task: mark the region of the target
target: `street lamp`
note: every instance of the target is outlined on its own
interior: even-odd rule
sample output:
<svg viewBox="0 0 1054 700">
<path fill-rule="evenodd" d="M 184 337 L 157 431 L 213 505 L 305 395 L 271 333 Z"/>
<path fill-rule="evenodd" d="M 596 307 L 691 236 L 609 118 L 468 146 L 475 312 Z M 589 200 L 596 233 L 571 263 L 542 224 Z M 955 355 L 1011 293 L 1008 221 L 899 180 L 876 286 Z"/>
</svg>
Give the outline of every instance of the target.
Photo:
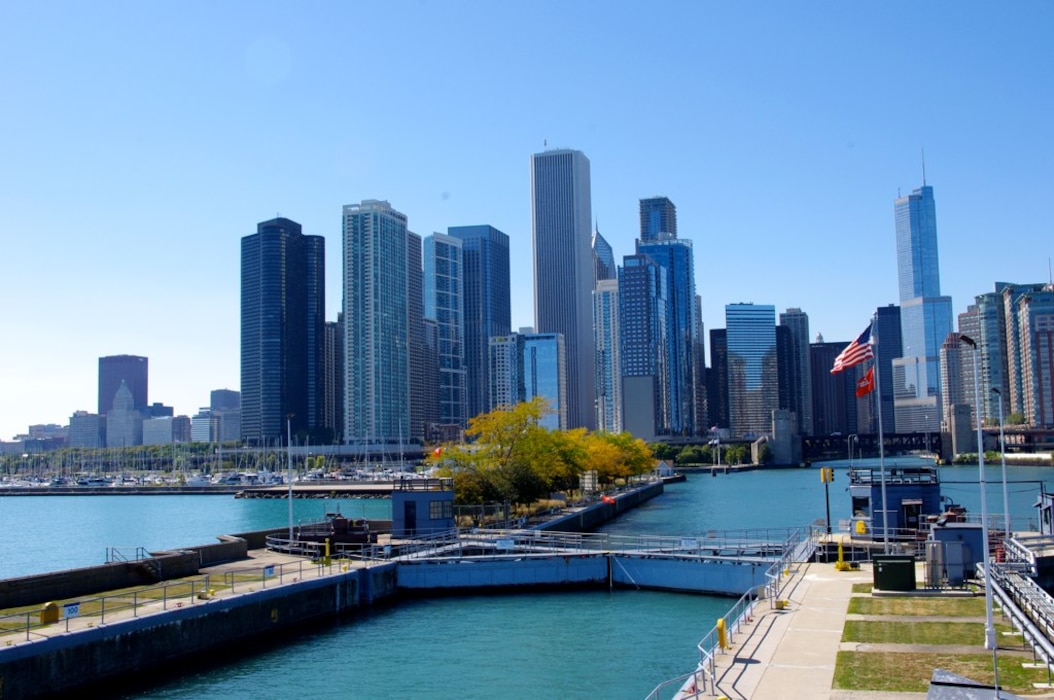
<svg viewBox="0 0 1054 700">
<path fill-rule="evenodd" d="M 999 397 L 999 422 L 1000 438 L 999 436 L 1001 460 L 1003 489 L 1005 520 L 1005 537 L 1009 537 L 1011 530 L 1010 513 L 1008 497 L 1004 431 L 1003 402 L 1001 391 L 994 387 L 990 390 Z"/>
<path fill-rule="evenodd" d="M 293 535 L 293 492 L 291 438 L 291 419 L 294 414 L 287 414 L 287 470 L 288 492 L 288 532 L 289 546 L 292 547 Z"/>
<path fill-rule="evenodd" d="M 994 584 L 990 558 L 986 498 L 986 483 L 984 467 L 984 459 L 978 357 L 979 349 L 976 342 L 966 335 L 960 335 L 960 341 L 973 349 L 973 370 L 975 401 L 974 403 L 978 450 L 979 478 L 982 527 L 982 542 L 985 582 L 986 617 L 985 636 L 985 648 L 993 650 L 993 661 L 995 677 L 995 685 L 998 690 L 998 669 L 996 659 L 997 648 L 992 609 L 992 588 Z"/>
</svg>

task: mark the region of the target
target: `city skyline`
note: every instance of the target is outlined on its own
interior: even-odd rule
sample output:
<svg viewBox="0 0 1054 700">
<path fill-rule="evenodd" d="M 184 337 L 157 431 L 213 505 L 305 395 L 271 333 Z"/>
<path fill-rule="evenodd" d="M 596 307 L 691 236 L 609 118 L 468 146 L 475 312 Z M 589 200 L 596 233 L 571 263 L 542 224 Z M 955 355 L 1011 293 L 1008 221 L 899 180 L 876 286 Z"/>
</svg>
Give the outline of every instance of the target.
<svg viewBox="0 0 1054 700">
<path fill-rule="evenodd" d="M 600 15 L 589 7 L 544 3 L 482 8 L 456 4 L 382 8 L 321 4 L 311 18 L 279 4 L 83 7 L 69 3 L 56 21 L 49 5 L 11 7 L 0 30 L 0 53 L 15 69 L 2 78 L 10 108 L 0 115 L 6 158 L 0 173 L 0 198 L 8 215 L 0 293 L 7 302 L 0 380 L 0 439 L 8 439 L 33 424 L 67 422 L 74 411 L 95 407 L 97 358 L 122 353 L 150 357 L 150 397 L 190 416 L 220 387 L 239 389 L 238 246 L 255 222 L 286 216 L 328 241 L 326 321 L 334 321 L 341 302 L 341 205 L 370 198 L 391 201 L 421 236 L 453 226 L 491 225 L 510 236 L 513 329 L 531 324 L 529 155 L 557 146 L 581 150 L 591 161 L 593 215 L 618 260 L 634 251 L 640 199 L 665 196 L 677 204 L 678 236 L 695 242 L 696 281 L 705 331 L 721 326 L 724 305 L 744 301 L 804 310 L 812 333 L 833 342 L 852 339 L 877 307 L 897 302 L 896 254 L 890 201 L 922 186 L 922 155 L 940 200 L 941 289 L 957 317 L 998 279 L 1025 284 L 1049 279 L 1050 223 L 1041 203 L 1051 187 L 1053 146 L 1044 122 L 1053 98 L 1044 87 L 1053 64 L 1045 36 L 1054 12 L 1047 4 L 926 6 L 894 2 L 878 6 L 732 7 L 678 4 L 642 16 L 637 5 L 616 2 Z M 348 23 L 391 23 L 397 16 L 403 39 L 415 49 L 395 56 L 373 35 L 352 46 L 338 40 Z M 356 89 L 333 85 L 353 86 L 375 78 L 391 89 L 385 109 L 363 110 Z M 663 110 L 626 105 L 633 85 L 648 85 L 664 95 Z M 659 53 L 637 38 L 659 30 L 668 39 Z M 474 94 L 487 94 L 490 107 L 477 113 L 469 107 Z"/>
</svg>

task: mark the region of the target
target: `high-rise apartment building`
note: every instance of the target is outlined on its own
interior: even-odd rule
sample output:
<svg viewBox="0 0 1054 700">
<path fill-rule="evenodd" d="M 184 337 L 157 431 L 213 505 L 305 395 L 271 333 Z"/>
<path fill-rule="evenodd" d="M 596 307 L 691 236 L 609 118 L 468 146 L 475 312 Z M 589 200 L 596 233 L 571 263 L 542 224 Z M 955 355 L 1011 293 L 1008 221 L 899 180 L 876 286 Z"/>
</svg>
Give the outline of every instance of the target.
<svg viewBox="0 0 1054 700">
<path fill-rule="evenodd" d="M 902 332 L 903 356 L 893 361 L 894 404 L 896 427 L 899 432 L 921 432 L 938 430 L 941 422 L 939 355 L 941 345 L 952 330 L 952 310 L 950 297 L 940 295 L 937 232 L 933 188 L 925 184 L 910 195 L 894 200 L 896 241 Z"/>
<path fill-rule="evenodd" d="M 323 346 L 323 332 L 325 320 L 325 262 L 324 237 L 303 235 L 300 224 L 285 218 L 277 218 L 257 224 L 257 233 L 244 237 L 241 242 L 241 437 L 250 444 L 259 446 L 285 442 L 289 431 L 318 439 L 317 432 L 321 425 Z"/>
<path fill-rule="evenodd" d="M 112 409 L 115 396 L 122 383 L 126 385 L 131 394 L 134 410 L 143 411 L 148 407 L 148 358 L 133 355 L 100 356 L 98 363 L 98 415 L 104 416 Z"/>
<path fill-rule="evenodd" d="M 323 397 L 321 423 L 323 428 L 328 434 L 327 442 L 341 443 L 344 426 L 343 401 L 344 387 L 343 314 L 341 311 L 336 322 L 326 322 L 324 329 L 323 354 Z"/>
<path fill-rule="evenodd" d="M 490 337 L 508 335 L 511 330 L 511 308 L 509 238 L 505 233 L 489 225 L 449 227 L 447 233 L 462 241 L 464 328 L 464 363 L 466 374 L 467 417 L 471 418 L 489 410 L 489 378 L 488 346 Z"/>
<path fill-rule="evenodd" d="M 625 430 L 644 440 L 651 440 L 657 436 L 670 434 L 668 357 L 667 326 L 667 286 L 665 270 L 646 254 L 624 255 L 623 264 L 619 269 L 618 290 L 620 341 L 620 356 L 623 404 L 623 425 Z"/>
<path fill-rule="evenodd" d="M 594 297 L 594 326 L 596 335 L 597 409 L 597 430 L 611 433 L 619 433 L 623 431 L 622 410 L 622 385 L 620 351 L 621 333 L 619 319 L 619 285 L 617 279 L 599 279 Z"/>
<path fill-rule="evenodd" d="M 779 326 L 787 328 L 789 337 L 789 361 L 786 368 L 788 376 L 785 382 L 789 391 L 788 409 L 794 411 L 797 417 L 797 428 L 800 435 L 813 435 L 811 377 L 811 362 L 809 320 L 808 315 L 799 308 L 789 308 L 779 315 Z"/>
<path fill-rule="evenodd" d="M 649 240 L 638 240 L 636 247 L 638 255 L 646 255 L 662 269 L 665 288 L 662 293 L 666 300 L 665 318 L 665 379 L 667 387 L 663 394 L 666 405 L 662 411 L 666 418 L 666 433 L 676 435 L 696 435 L 699 431 L 696 414 L 696 396 L 695 355 L 699 332 L 696 322 L 696 301 L 692 241 L 674 238 L 672 234 L 663 233 Z M 669 222 L 676 228 L 671 202 Z"/>
<path fill-rule="evenodd" d="M 550 411 L 539 423 L 542 427 L 553 430 L 567 430 L 568 417 L 566 408 L 568 393 L 565 348 L 562 337 L 558 334 L 546 333 L 512 333 L 507 336 L 492 337 L 489 342 L 490 380 L 490 394 L 492 407 L 510 406 L 539 397 L 546 399 Z"/>
<path fill-rule="evenodd" d="M 591 247 L 591 223 L 590 164 L 583 152 L 571 150 L 553 150 L 531 156 L 532 212 L 535 306 L 535 325 L 537 333 L 558 333 L 563 336 L 566 352 L 568 399 L 567 410 L 569 427 L 594 428 L 596 419 L 595 352 L 592 322 L 592 297 L 595 279 L 595 269 Z"/>
<path fill-rule="evenodd" d="M 406 216 L 392 208 L 387 201 L 365 200 L 358 204 L 344 206 L 343 211 L 345 372 L 344 443 L 368 444 L 378 442 L 398 443 L 411 440 L 420 429 L 422 439 L 424 424 L 411 428 L 411 405 L 418 405 L 411 395 L 411 345 L 419 345 L 415 335 L 423 336 L 422 318 L 412 308 L 423 309 L 421 281 L 421 257 L 420 238 L 408 232 Z M 411 324 L 420 331 L 412 333 Z"/>
<path fill-rule="evenodd" d="M 709 428 L 730 429 L 729 406 L 727 335 L 726 328 L 710 329 L 710 367 L 707 373 L 707 387 Z"/>
<path fill-rule="evenodd" d="M 726 322 L 728 390 L 730 410 L 730 429 L 733 436 L 743 438 L 756 437 L 771 433 L 772 411 L 778 409 L 778 389 L 779 385 L 774 306 L 742 303 L 725 305 Z"/>
<path fill-rule="evenodd" d="M 677 238 L 676 207 L 668 197 L 654 197 L 640 200 L 640 240 L 644 242 L 659 240 L 664 237 Z"/>
<path fill-rule="evenodd" d="M 1048 427 L 1054 424 L 1054 285 L 1048 285 L 1039 291 L 1032 291 L 1021 295 L 1017 301 L 1016 313 L 1018 318 L 1021 353 L 1023 414 L 1027 423 L 1034 426 Z"/>
<path fill-rule="evenodd" d="M 465 332 L 463 295 L 464 283 L 464 269 L 461 239 L 441 233 L 436 233 L 423 239 L 424 265 L 424 318 L 436 320 L 438 336 L 438 423 L 463 428 L 466 420 L 466 373 L 464 365 L 464 338 Z"/>
</svg>

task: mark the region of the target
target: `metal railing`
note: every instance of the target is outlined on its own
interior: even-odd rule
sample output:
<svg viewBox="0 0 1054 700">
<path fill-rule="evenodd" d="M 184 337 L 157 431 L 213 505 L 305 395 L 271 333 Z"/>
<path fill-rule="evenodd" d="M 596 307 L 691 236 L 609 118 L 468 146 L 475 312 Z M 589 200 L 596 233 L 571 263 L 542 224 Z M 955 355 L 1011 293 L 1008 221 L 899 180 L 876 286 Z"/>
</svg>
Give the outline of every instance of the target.
<svg viewBox="0 0 1054 700">
<path fill-rule="evenodd" d="M 257 588 L 298 582 L 311 575 L 319 576 L 333 573 L 340 563 L 300 561 L 283 564 L 252 567 L 224 572 L 221 576 L 209 575 L 176 580 L 101 596 L 50 603 L 40 608 L 8 613 L 0 616 L 0 638 L 8 637 L 8 646 L 14 636 L 30 641 L 46 638 L 51 630 L 70 632 L 72 628 L 89 628 L 116 620 L 136 617 L 203 603 L 215 599 L 218 591 L 233 594 L 254 592 Z"/>
<path fill-rule="evenodd" d="M 662 700 L 666 691 L 676 687 L 675 695 L 681 698 L 697 698 L 704 694 L 716 692 L 716 656 L 725 649 L 721 645 L 721 632 L 716 624 L 697 645 L 700 658 L 697 668 L 690 673 L 662 682 L 647 696 L 646 700 Z M 782 544 L 782 555 L 765 572 L 764 598 L 770 601 L 770 608 L 775 606 L 782 587 L 783 579 L 798 556 L 811 552 L 810 541 L 815 542 L 819 532 L 810 527 L 791 531 Z M 725 623 L 725 645 L 730 648 L 736 635 L 746 623 L 751 621 L 755 609 L 759 602 L 759 589 L 753 588 L 743 594 L 721 620 Z"/>
</svg>

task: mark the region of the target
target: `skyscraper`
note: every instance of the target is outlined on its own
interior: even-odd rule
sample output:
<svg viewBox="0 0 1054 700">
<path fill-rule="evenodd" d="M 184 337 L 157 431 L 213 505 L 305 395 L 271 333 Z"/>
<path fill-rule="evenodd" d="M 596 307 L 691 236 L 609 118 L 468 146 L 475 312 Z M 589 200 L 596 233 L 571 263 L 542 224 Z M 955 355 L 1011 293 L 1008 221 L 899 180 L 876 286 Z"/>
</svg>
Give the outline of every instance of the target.
<svg viewBox="0 0 1054 700">
<path fill-rule="evenodd" d="M 646 242 L 658 240 L 665 237 L 672 238 L 677 238 L 676 207 L 668 197 L 654 197 L 640 200 L 640 240 Z"/>
<path fill-rule="evenodd" d="M 730 429 L 734 437 L 755 437 L 771 433 L 772 411 L 778 409 L 778 370 L 774 305 L 726 304 L 726 324 L 728 375 L 728 392 L 730 404 Z"/>
<path fill-rule="evenodd" d="M 329 434 L 326 441 L 342 442 L 342 435 L 344 427 L 343 404 L 344 387 L 343 314 L 339 312 L 337 322 L 325 322 L 324 335 L 324 350 L 322 426 Z"/>
<path fill-rule="evenodd" d="M 597 430 L 605 432 L 618 433 L 623 431 L 622 408 L 622 384 L 620 350 L 621 333 L 619 319 L 619 287 L 617 279 L 599 279 L 594 297 L 594 326 L 596 335 L 597 407 Z"/>
<path fill-rule="evenodd" d="M 567 430 L 567 413 L 566 408 L 567 394 L 565 349 L 562 337 L 558 334 L 546 333 L 511 333 L 507 336 L 497 336 L 490 339 L 489 346 L 490 374 L 490 394 L 492 407 L 509 406 L 541 397 L 547 401 L 550 411 L 538 424 L 550 430 Z"/>
<path fill-rule="evenodd" d="M 535 325 L 538 333 L 561 333 L 564 339 L 567 361 L 568 427 L 594 428 L 596 419 L 595 351 L 592 321 L 592 297 L 595 275 L 591 244 L 590 164 L 583 152 L 571 150 L 553 150 L 531 156 L 532 213 L 535 307 Z"/>
<path fill-rule="evenodd" d="M 664 433 L 678 435 L 697 435 L 696 414 L 696 382 L 694 356 L 697 342 L 696 303 L 692 241 L 667 237 L 659 237 L 648 241 L 638 241 L 636 247 L 638 255 L 646 255 L 662 269 L 665 288 L 661 294 L 665 300 L 665 345 L 663 349 L 666 387 L 662 393 L 667 405 L 661 411 L 667 417 Z"/>
<path fill-rule="evenodd" d="M 899 432 L 938 431 L 941 421 L 939 354 L 941 345 L 952 330 L 951 298 L 940 295 L 937 234 L 933 188 L 924 184 L 910 195 L 894 200 L 896 239 L 903 350 L 904 355 L 893 362 L 894 404 L 896 427 Z"/>
<path fill-rule="evenodd" d="M 148 407 L 148 358 L 133 355 L 100 356 L 98 363 L 98 415 L 105 416 L 113 407 L 114 398 L 123 381 L 131 393 L 133 410 L 142 411 Z"/>
<path fill-rule="evenodd" d="M 669 396 L 670 384 L 667 363 L 667 286 L 665 270 L 644 254 L 624 255 L 623 264 L 619 269 L 618 290 L 620 339 L 620 352 L 623 404 L 623 424 L 625 430 L 644 440 L 650 440 L 657 436 L 670 434 Z"/>
<path fill-rule="evenodd" d="M 790 398 L 788 409 L 796 412 L 798 433 L 802 435 L 813 435 L 811 364 L 809 322 L 808 315 L 799 308 L 788 308 L 786 312 L 780 314 L 779 320 L 780 326 L 788 328 L 790 347 L 790 361 L 787 367 L 788 375 L 786 383 L 789 389 Z"/>
<path fill-rule="evenodd" d="M 710 427 L 714 427 L 726 430 L 730 428 L 729 408 L 727 333 L 725 328 L 710 329 L 710 352 L 711 362 L 707 377 L 707 387 L 709 418 Z"/>
<path fill-rule="evenodd" d="M 313 436 L 319 427 L 322 403 L 323 332 L 325 320 L 324 237 L 303 235 L 300 224 L 285 218 L 277 218 L 258 224 L 256 233 L 241 239 L 241 437 L 252 445 L 261 445 L 286 440 L 288 430 Z"/>
<path fill-rule="evenodd" d="M 424 317 L 436 321 L 438 336 L 438 422 L 444 425 L 464 427 L 466 419 L 466 374 L 464 366 L 464 307 L 463 303 L 464 271 L 461 239 L 436 232 L 423 240 L 424 262 Z"/>
<path fill-rule="evenodd" d="M 600 233 L 598 229 L 593 232 L 592 246 L 596 277 L 596 281 L 609 280 L 617 278 L 617 271 L 612 247 Z"/>
<path fill-rule="evenodd" d="M 490 337 L 508 335 L 511 329 L 509 238 L 505 233 L 489 225 L 449 227 L 448 234 L 462 241 L 464 277 L 463 295 L 464 303 L 464 361 L 466 373 L 467 417 L 471 418 L 489 410 L 488 347 Z"/>
<path fill-rule="evenodd" d="M 1027 423 L 1034 426 L 1048 427 L 1054 425 L 1054 285 L 1049 285 L 1042 289 L 1022 294 L 1016 302 L 1021 352 L 1023 414 Z"/>
<path fill-rule="evenodd" d="M 877 394 L 876 400 L 881 410 L 882 432 L 886 434 L 897 432 L 894 403 L 893 360 L 902 356 L 902 334 L 900 306 L 890 304 L 876 309 L 875 322 L 873 336 L 875 359 Z M 874 425 L 869 426 L 860 426 L 860 431 L 878 433 L 877 416 Z"/>
<path fill-rule="evenodd" d="M 365 200 L 359 204 L 343 206 L 345 372 L 344 439 L 346 443 L 401 442 L 411 439 L 410 345 L 411 341 L 411 278 L 414 274 L 419 283 L 421 272 L 420 247 L 416 245 L 417 261 L 412 260 L 406 216 L 392 208 L 387 201 Z"/>
</svg>

